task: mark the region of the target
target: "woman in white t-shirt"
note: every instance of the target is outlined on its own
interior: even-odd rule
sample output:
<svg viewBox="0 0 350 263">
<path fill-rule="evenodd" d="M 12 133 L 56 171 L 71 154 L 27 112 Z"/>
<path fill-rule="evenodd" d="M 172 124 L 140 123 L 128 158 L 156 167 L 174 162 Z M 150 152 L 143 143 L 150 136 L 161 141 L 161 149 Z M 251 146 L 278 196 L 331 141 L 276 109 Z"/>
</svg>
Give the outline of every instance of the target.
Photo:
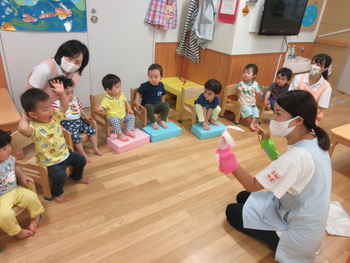
<svg viewBox="0 0 350 263">
<path fill-rule="evenodd" d="M 54 58 L 41 62 L 39 65 L 35 66 L 33 70 L 28 79 L 27 88 L 37 88 L 45 90 L 50 96 L 53 101 L 56 99 L 56 95 L 52 91 L 49 86 L 49 80 L 58 76 L 63 75 L 73 80 L 75 86 L 76 86 L 84 69 L 88 65 L 89 59 L 89 53 L 88 49 L 86 45 L 77 40 L 69 40 L 61 45 L 58 49 L 54 57 Z"/>
<path fill-rule="evenodd" d="M 311 69 L 309 73 L 301 74 L 295 76 L 290 86 L 289 90 L 305 90 L 311 93 L 314 97 L 318 104 L 319 109 L 319 113 L 317 119 L 319 122 L 323 117 L 322 109 L 329 108 L 332 91 L 331 85 L 328 81 L 329 69 L 332 63 L 332 59 L 329 55 L 325 54 L 318 54 L 312 58 L 311 65 Z"/>
<path fill-rule="evenodd" d="M 233 174 L 247 191 L 240 192 L 236 198 L 237 203 L 228 205 L 226 211 L 227 220 L 233 227 L 242 232 L 265 243 L 275 251 L 275 259 L 282 263 L 310 263 L 314 261 L 316 253 L 319 249 L 324 236 L 329 207 L 332 179 L 332 171 L 330 158 L 328 152 L 330 141 L 326 132 L 315 124 L 317 112 L 317 104 L 313 96 L 308 92 L 298 90 L 291 91 L 277 100 L 274 118 L 270 124 L 271 135 L 286 138 L 288 145 L 288 150 L 254 177 L 238 165 L 232 168 Z M 236 156 L 232 153 L 232 158 L 236 161 Z"/>
</svg>

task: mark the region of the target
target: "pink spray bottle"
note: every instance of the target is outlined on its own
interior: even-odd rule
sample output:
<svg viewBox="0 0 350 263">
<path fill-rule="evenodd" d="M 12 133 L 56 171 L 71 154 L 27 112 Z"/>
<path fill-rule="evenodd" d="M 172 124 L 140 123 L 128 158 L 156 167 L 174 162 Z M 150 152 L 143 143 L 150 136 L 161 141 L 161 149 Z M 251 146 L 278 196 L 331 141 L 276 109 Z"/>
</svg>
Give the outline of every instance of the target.
<svg viewBox="0 0 350 263">
<path fill-rule="evenodd" d="M 235 145 L 235 142 L 231 136 L 228 131 L 228 129 L 234 129 L 243 132 L 245 131 L 240 128 L 235 126 L 228 126 L 224 131 L 219 141 L 219 143 L 218 148 L 216 152 L 218 156 L 219 162 L 219 169 L 222 173 L 227 174 L 229 174 L 233 172 L 238 168 L 239 168 L 239 163 L 235 155 L 232 151 L 232 147 L 236 146 Z"/>
</svg>

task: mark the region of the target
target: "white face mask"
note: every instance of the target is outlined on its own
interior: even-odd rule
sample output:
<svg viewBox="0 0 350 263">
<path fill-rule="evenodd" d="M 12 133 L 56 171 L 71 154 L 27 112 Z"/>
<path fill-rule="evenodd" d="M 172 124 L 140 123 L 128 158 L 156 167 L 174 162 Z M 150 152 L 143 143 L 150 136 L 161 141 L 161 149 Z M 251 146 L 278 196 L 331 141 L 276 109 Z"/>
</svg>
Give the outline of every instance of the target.
<svg viewBox="0 0 350 263">
<path fill-rule="evenodd" d="M 317 66 L 319 65 L 312 64 L 311 67 L 310 71 L 310 75 L 316 75 L 321 73 L 322 72 L 321 67 Z"/>
<path fill-rule="evenodd" d="M 272 136 L 285 137 L 291 133 L 296 127 L 297 126 L 289 127 L 289 125 L 291 122 L 299 117 L 298 116 L 289 120 L 280 122 L 273 120 L 270 121 L 270 128 L 271 134 Z"/>
<path fill-rule="evenodd" d="M 80 67 L 71 62 L 70 62 L 64 57 L 62 57 L 61 61 L 61 65 L 60 65 L 63 70 L 68 73 L 73 73 L 77 71 Z"/>
</svg>

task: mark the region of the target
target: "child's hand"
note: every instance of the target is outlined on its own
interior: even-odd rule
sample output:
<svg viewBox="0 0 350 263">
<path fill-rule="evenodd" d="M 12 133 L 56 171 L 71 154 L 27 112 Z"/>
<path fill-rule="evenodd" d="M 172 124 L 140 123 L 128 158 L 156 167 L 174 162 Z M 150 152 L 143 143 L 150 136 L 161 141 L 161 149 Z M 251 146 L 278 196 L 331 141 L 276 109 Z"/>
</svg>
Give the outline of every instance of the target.
<svg viewBox="0 0 350 263">
<path fill-rule="evenodd" d="M 25 175 L 22 175 L 21 178 L 22 185 L 23 184 L 26 186 L 32 184 L 34 184 L 34 180 L 30 177 Z"/>
<path fill-rule="evenodd" d="M 100 113 L 104 113 L 104 108 L 101 106 L 97 106 L 95 109 L 95 111 Z"/>
<path fill-rule="evenodd" d="M 269 106 L 270 104 L 269 100 L 265 100 L 264 102 L 265 106 Z"/>
<path fill-rule="evenodd" d="M 132 114 L 133 116 L 134 112 L 130 107 L 128 110 L 128 114 Z"/>
<path fill-rule="evenodd" d="M 62 82 L 57 80 L 54 80 L 50 82 L 51 85 L 55 93 L 59 96 L 62 96 L 60 95 L 64 94 L 64 86 Z"/>
<path fill-rule="evenodd" d="M 259 125 L 256 126 L 257 130 L 257 133 L 264 139 L 268 139 L 272 136 L 270 136 L 270 132 L 263 130 L 261 126 Z"/>
</svg>

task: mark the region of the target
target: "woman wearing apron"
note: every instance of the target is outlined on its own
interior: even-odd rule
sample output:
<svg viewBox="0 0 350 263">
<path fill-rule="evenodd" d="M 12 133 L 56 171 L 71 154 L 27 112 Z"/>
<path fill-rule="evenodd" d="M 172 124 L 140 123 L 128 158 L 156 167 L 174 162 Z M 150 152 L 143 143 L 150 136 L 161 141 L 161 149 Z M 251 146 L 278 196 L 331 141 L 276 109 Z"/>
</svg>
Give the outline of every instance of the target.
<svg viewBox="0 0 350 263">
<path fill-rule="evenodd" d="M 49 87 L 48 81 L 53 78 L 58 76 L 63 75 L 73 80 L 75 87 L 84 69 L 87 65 L 89 61 L 89 53 L 88 48 L 84 44 L 77 40 L 69 40 L 61 45 L 58 49 L 54 58 L 41 62 L 39 65 L 35 66 L 33 70 L 28 79 L 27 87 L 30 88 L 34 87 L 35 88 L 44 89 L 50 96 L 52 100 L 55 100 L 55 95 Z"/>
<path fill-rule="evenodd" d="M 312 58 L 311 65 L 311 69 L 309 73 L 302 74 L 296 75 L 293 81 L 290 86 L 289 90 L 305 90 L 309 92 L 313 95 L 315 99 L 318 104 L 319 110 L 317 118 L 317 121 L 319 121 L 323 118 L 323 114 L 322 109 L 329 108 L 332 90 L 330 83 L 328 81 L 329 69 L 332 63 L 332 59 L 329 55 L 325 54 L 318 54 Z"/>
<path fill-rule="evenodd" d="M 317 112 L 317 104 L 311 93 L 299 90 L 291 91 L 277 100 L 275 115 L 270 124 L 271 135 L 286 138 L 289 149 L 276 160 L 253 177 L 244 169 L 238 166 L 232 173 L 247 191 L 240 192 L 236 198 L 237 203 L 228 205 L 226 211 L 227 220 L 233 227 L 242 232 L 265 243 L 275 251 L 275 259 L 281 263 L 310 263 L 314 261 L 316 253 L 320 248 L 321 242 L 324 236 L 329 207 L 332 179 L 332 171 L 330 158 L 328 152 L 330 141 L 326 132 L 315 124 Z"/>
</svg>

